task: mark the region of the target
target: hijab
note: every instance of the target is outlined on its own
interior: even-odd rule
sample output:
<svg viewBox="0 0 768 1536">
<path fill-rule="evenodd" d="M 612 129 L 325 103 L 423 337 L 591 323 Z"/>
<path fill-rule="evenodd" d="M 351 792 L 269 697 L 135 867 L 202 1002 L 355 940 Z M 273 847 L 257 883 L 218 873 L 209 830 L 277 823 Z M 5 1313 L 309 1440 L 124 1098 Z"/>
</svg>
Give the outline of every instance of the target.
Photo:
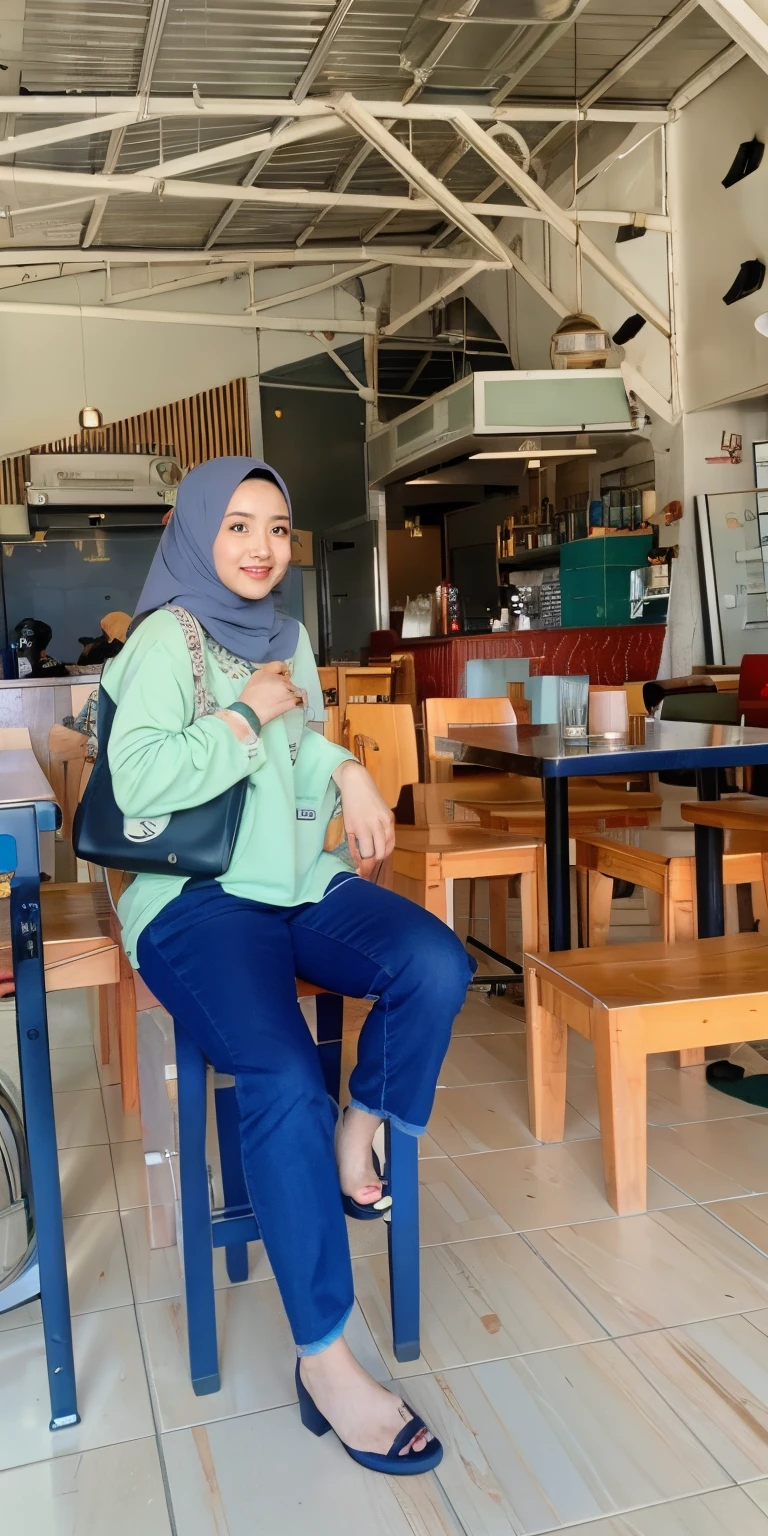
<svg viewBox="0 0 768 1536">
<path fill-rule="evenodd" d="M 253 663 L 288 659 L 295 654 L 299 635 L 298 622 L 282 611 L 275 600 L 282 596 L 279 585 L 263 598 L 243 599 L 225 586 L 216 572 L 212 549 L 227 507 L 237 487 L 254 471 L 273 481 L 284 497 L 291 516 L 291 502 L 281 475 L 261 460 L 235 456 L 213 459 L 192 470 L 180 484 L 172 517 L 164 530 L 136 608 L 135 621 L 147 613 L 166 606 L 179 605 L 194 615 L 210 636 L 236 656 Z"/>
</svg>

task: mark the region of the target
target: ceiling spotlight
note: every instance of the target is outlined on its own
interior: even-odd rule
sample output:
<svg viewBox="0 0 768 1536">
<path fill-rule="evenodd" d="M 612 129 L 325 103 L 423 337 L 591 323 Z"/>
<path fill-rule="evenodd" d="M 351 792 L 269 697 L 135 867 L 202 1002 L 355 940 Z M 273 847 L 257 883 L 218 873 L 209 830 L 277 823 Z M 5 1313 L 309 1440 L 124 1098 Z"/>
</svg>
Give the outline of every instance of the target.
<svg viewBox="0 0 768 1536">
<path fill-rule="evenodd" d="M 100 428 L 103 424 L 103 415 L 99 409 L 85 404 L 80 410 L 78 419 L 80 427 L 87 430 Z"/>
<path fill-rule="evenodd" d="M 755 329 L 762 335 L 768 337 L 768 313 L 764 313 L 757 317 L 754 323 L 755 325 Z"/>
<path fill-rule="evenodd" d="M 527 471 L 540 470 L 541 466 L 541 459 L 529 459 L 527 465 Z"/>
<path fill-rule="evenodd" d="M 633 223 L 632 224 L 622 225 L 618 229 L 615 242 L 617 244 L 625 243 L 631 241 L 641 238 L 646 234 L 646 228 L 645 224 Z"/>
<path fill-rule="evenodd" d="M 723 187 L 728 188 L 749 176 L 758 169 L 762 161 L 765 145 L 755 136 L 752 140 L 741 143 L 729 170 L 722 181 Z"/>
<path fill-rule="evenodd" d="M 757 258 L 742 263 L 738 274 L 731 287 L 723 297 L 723 301 L 726 305 L 730 305 L 760 290 L 764 281 L 766 269 L 765 264 Z"/>
<path fill-rule="evenodd" d="M 645 318 L 636 313 L 627 318 L 612 337 L 614 344 L 618 346 L 622 346 L 635 337 L 646 324 Z"/>
</svg>

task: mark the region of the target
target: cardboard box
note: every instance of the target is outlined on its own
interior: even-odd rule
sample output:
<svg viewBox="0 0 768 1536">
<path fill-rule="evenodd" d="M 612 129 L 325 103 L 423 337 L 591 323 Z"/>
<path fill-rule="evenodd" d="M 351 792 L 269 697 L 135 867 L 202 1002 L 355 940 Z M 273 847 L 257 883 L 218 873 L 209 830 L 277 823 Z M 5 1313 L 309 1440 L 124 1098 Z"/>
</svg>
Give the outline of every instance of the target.
<svg viewBox="0 0 768 1536">
<path fill-rule="evenodd" d="M 295 566 L 308 567 L 313 566 L 313 537 L 312 532 L 292 528 L 291 533 L 291 541 L 292 545 L 291 564 Z"/>
</svg>

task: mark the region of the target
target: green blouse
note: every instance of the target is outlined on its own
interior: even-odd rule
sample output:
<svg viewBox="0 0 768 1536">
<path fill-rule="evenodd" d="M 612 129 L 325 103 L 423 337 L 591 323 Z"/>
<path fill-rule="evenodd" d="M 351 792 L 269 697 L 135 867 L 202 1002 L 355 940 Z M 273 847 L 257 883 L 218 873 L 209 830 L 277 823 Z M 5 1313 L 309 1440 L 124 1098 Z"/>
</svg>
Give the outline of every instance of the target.
<svg viewBox="0 0 768 1536">
<path fill-rule="evenodd" d="M 337 801 L 333 770 L 353 755 L 306 725 L 301 708 L 266 723 L 255 746 L 242 743 L 225 721 L 211 714 L 195 720 L 193 675 L 188 649 L 179 622 L 161 609 L 146 619 L 105 671 L 102 683 L 117 707 L 107 750 L 116 800 L 126 817 L 158 816 L 201 805 L 247 777 L 248 787 L 240 826 L 229 868 L 219 879 L 224 889 L 233 894 L 283 907 L 318 901 L 335 875 L 348 866 L 342 852 L 324 853 L 322 844 Z M 184 876 L 139 874 L 120 899 L 118 909 L 126 952 L 135 967 L 138 935 L 187 883 Z M 223 709 L 240 697 L 247 668 L 212 643 L 206 646 L 206 687 Z M 294 684 L 307 690 L 311 706 L 307 713 L 319 716 L 323 696 L 307 631 L 300 625 L 298 646 L 290 664 Z"/>
</svg>

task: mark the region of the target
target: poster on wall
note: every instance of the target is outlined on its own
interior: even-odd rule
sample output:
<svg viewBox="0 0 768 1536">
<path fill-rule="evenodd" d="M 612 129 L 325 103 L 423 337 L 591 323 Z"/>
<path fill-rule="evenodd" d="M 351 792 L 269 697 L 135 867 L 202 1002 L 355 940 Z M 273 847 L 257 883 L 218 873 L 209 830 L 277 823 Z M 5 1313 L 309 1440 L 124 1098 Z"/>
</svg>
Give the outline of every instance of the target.
<svg viewBox="0 0 768 1536">
<path fill-rule="evenodd" d="M 696 496 L 697 546 L 707 662 L 715 665 L 739 665 L 745 653 L 768 653 L 768 490 L 752 490 L 709 494 Z"/>
</svg>

